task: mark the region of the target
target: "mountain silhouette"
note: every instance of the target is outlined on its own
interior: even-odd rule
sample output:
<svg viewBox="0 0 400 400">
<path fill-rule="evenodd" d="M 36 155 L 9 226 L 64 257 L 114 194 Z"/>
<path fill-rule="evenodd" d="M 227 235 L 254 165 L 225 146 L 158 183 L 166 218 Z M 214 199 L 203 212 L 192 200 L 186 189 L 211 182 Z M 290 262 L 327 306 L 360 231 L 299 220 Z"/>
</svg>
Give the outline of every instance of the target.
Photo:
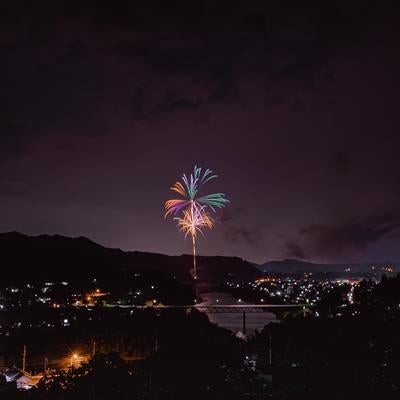
<svg viewBox="0 0 400 400">
<path fill-rule="evenodd" d="M 2 259 L 2 282 L 19 282 L 85 280 L 97 278 L 106 279 L 113 279 L 137 273 L 156 272 L 173 276 L 184 282 L 191 282 L 190 270 L 192 266 L 192 255 L 169 256 L 161 254 L 135 251 L 126 251 L 104 247 L 84 237 L 71 238 L 59 235 L 50 235 L 30 236 L 16 232 L 0 233 L 0 252 Z M 260 274 L 259 270 L 252 264 L 237 257 L 211 256 L 197 256 L 198 273 L 202 281 L 215 284 L 228 279 L 248 280 L 257 278 Z"/>
</svg>

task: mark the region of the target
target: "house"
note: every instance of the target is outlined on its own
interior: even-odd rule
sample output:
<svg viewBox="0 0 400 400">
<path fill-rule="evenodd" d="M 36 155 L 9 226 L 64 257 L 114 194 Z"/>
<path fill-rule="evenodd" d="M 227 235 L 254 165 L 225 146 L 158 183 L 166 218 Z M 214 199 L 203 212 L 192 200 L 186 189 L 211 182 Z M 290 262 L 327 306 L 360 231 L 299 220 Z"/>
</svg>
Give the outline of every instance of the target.
<svg viewBox="0 0 400 400">
<path fill-rule="evenodd" d="M 7 383 L 16 382 L 17 389 L 28 390 L 37 385 L 43 376 L 42 374 L 38 375 L 32 375 L 25 371 L 21 370 L 14 366 L 3 373 Z"/>
</svg>

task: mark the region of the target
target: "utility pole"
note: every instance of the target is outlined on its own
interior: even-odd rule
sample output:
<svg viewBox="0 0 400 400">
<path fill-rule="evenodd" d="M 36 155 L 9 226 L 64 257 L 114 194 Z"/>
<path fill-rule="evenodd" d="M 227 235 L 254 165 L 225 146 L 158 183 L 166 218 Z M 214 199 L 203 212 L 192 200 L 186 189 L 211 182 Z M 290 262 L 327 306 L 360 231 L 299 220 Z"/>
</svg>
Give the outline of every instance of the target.
<svg viewBox="0 0 400 400">
<path fill-rule="evenodd" d="M 148 385 L 150 391 L 152 387 L 152 377 L 151 368 L 149 371 L 149 378 Z"/>
<path fill-rule="evenodd" d="M 242 331 L 245 336 L 246 334 L 246 313 L 247 312 L 243 311 L 242 316 Z"/>
<path fill-rule="evenodd" d="M 269 365 L 272 365 L 272 337 L 270 333 L 269 335 L 269 347 L 268 345 L 269 349 Z"/>
<path fill-rule="evenodd" d="M 46 356 L 44 359 L 44 372 L 45 374 L 48 368 L 48 359 Z"/>
<path fill-rule="evenodd" d="M 23 346 L 22 362 L 22 370 L 25 371 L 26 365 L 26 345 Z"/>
<path fill-rule="evenodd" d="M 96 353 L 96 342 L 97 341 L 93 340 L 92 355 L 94 357 Z"/>
</svg>

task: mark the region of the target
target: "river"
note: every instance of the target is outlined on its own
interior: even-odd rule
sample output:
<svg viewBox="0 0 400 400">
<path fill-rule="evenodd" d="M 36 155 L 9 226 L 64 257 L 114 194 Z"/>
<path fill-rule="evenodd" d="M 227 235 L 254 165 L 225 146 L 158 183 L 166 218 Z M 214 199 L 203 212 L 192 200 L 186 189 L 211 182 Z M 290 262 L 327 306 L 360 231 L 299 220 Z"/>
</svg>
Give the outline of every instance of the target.
<svg viewBox="0 0 400 400">
<path fill-rule="evenodd" d="M 242 331 L 243 316 L 241 312 L 237 313 L 206 313 L 211 322 L 230 330 L 234 333 L 237 334 Z M 256 313 L 246 312 L 246 336 L 252 335 L 258 330 L 262 330 L 264 326 L 272 322 L 278 322 L 278 321 L 273 313 L 267 311 L 260 313 Z M 238 304 L 238 300 L 229 294 L 225 293 L 214 292 L 212 293 L 207 293 L 201 294 L 202 301 L 199 305 L 209 306 L 218 304 L 221 305 L 233 305 Z M 251 304 L 242 301 L 240 304 Z"/>
</svg>

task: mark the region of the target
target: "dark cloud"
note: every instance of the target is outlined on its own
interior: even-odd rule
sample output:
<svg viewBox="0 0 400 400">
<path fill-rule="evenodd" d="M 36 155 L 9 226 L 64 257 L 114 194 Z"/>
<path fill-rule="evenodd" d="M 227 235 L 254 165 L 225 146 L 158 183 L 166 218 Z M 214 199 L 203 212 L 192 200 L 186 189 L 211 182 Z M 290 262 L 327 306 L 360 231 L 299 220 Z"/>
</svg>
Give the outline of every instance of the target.
<svg viewBox="0 0 400 400">
<path fill-rule="evenodd" d="M 302 248 L 298 243 L 291 241 L 290 241 L 286 243 L 286 251 L 285 256 L 289 258 L 293 258 L 300 259 L 304 260 L 307 259 L 307 256 Z"/>
<path fill-rule="evenodd" d="M 245 211 L 246 210 L 242 207 L 229 207 L 222 209 L 220 213 L 217 216 L 217 221 L 221 223 L 225 223 L 237 220 L 239 218 L 244 215 Z"/>
<path fill-rule="evenodd" d="M 182 110 L 192 110 L 198 108 L 201 103 L 194 100 L 182 98 L 180 99 L 172 100 L 167 100 L 161 103 L 154 106 L 151 111 L 151 114 L 169 113 L 173 113 Z"/>
<path fill-rule="evenodd" d="M 281 2 L 258 2 L 204 1 L 194 5 L 187 2 L 122 2 L 115 7 L 104 1 L 97 1 L 95 8 L 90 0 L 78 3 L 41 1 L 32 6 L 27 1 L 5 2 L 1 6 L 4 23 L 1 29 L 3 57 L 0 70 L 3 101 L 0 105 L 2 111 L 1 128 L 9 147 L 24 135 L 50 131 L 55 135 L 61 125 L 70 125 L 76 133 L 98 131 L 92 127 L 119 117 L 121 113 L 132 118 L 152 118 L 156 115 L 194 109 L 240 95 L 240 87 L 244 79 L 255 80 L 269 91 L 272 84 L 278 89 L 277 93 L 267 96 L 266 104 L 280 105 L 289 87 L 313 87 L 319 83 L 327 84 L 326 74 L 320 74 L 320 70 L 330 53 L 342 42 L 347 44 L 358 36 L 354 33 L 364 22 L 357 7 L 345 6 L 340 1 L 326 3 L 314 0 L 300 3 L 294 0 Z M 358 2 L 365 16 L 376 8 Z"/>
<path fill-rule="evenodd" d="M 244 244 L 253 246 L 257 246 L 262 244 L 264 240 L 263 234 L 261 230 L 257 228 L 239 227 L 232 227 L 234 226 L 228 228 L 225 232 L 225 238 L 229 241 L 235 244 Z"/>
<path fill-rule="evenodd" d="M 348 254 L 355 251 L 361 251 L 365 250 L 371 245 L 376 243 L 400 229 L 400 218 L 396 215 L 388 213 L 364 218 L 353 218 L 340 223 L 329 225 L 324 225 L 320 224 L 307 226 L 300 231 L 302 238 L 303 248 L 299 245 L 295 245 L 298 249 L 299 253 L 303 253 L 304 249 L 310 249 L 314 255 L 328 257 L 335 255 Z"/>
<path fill-rule="evenodd" d="M 243 207 L 235 207 L 229 206 L 222 210 L 220 214 L 218 214 L 216 219 L 219 224 L 223 224 L 224 227 L 223 234 L 225 240 L 234 244 L 240 244 L 254 246 L 262 246 L 264 241 L 264 236 L 263 229 L 259 226 L 249 226 L 246 222 L 246 218 L 247 210 Z"/>
<path fill-rule="evenodd" d="M 285 103 L 285 100 L 282 95 L 277 94 L 273 94 L 271 97 L 266 99 L 265 103 L 265 107 L 268 108 L 272 108 L 277 107 Z"/>
<path fill-rule="evenodd" d="M 336 173 L 340 175 L 344 175 L 347 174 L 353 170 L 355 166 L 355 164 L 354 160 L 347 152 L 343 151 L 337 151 L 339 152 L 335 152 L 333 156 L 331 161 L 332 161 L 333 168 Z"/>
<path fill-rule="evenodd" d="M 178 254 L 186 245 L 172 223 L 163 222 L 162 202 L 169 196 L 169 184 L 196 164 L 215 170 L 221 176 L 206 189 L 225 192 L 232 203 L 215 219 L 222 224 L 201 243 L 202 254 L 230 253 L 258 261 L 285 256 L 318 258 L 318 253 L 380 259 L 400 257 L 398 246 L 390 242 L 397 229 L 397 221 L 375 217 L 347 220 L 336 216 L 367 215 L 373 210 L 391 210 L 399 216 L 400 170 L 397 166 L 400 122 L 398 117 L 399 67 L 399 2 L 387 0 L 355 1 L 332 0 L 233 1 L 127 1 L 14 0 L 0 2 L 0 120 L 1 230 L 19 229 L 28 233 L 58 233 L 77 236 L 84 234 L 106 245 Z M 298 228 L 306 221 L 316 221 L 317 225 L 307 226 L 299 235 Z"/>
</svg>

